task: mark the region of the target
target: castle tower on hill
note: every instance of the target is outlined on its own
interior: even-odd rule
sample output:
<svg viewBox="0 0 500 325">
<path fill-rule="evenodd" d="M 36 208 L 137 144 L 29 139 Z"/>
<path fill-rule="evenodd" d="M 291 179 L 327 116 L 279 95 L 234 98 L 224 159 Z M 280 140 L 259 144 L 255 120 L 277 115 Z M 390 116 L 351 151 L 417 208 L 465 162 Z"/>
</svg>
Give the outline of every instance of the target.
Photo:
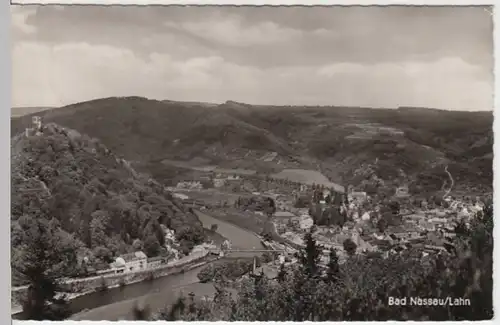
<svg viewBox="0 0 500 325">
<path fill-rule="evenodd" d="M 32 127 L 30 128 L 26 128 L 26 129 L 25 133 L 27 137 L 30 136 L 37 136 L 41 135 L 42 125 L 42 118 L 39 116 L 33 116 L 32 119 Z"/>
</svg>

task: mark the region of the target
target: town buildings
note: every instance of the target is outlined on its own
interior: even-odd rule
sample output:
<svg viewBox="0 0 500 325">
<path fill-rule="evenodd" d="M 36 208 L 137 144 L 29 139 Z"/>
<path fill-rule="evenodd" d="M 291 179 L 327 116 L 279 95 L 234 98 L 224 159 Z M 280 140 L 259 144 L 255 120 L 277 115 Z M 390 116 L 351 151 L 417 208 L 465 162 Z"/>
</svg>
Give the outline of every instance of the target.
<svg viewBox="0 0 500 325">
<path fill-rule="evenodd" d="M 179 189 L 187 189 L 198 190 L 203 189 L 203 187 L 200 181 L 185 181 L 177 183 L 177 187 Z"/>
</svg>

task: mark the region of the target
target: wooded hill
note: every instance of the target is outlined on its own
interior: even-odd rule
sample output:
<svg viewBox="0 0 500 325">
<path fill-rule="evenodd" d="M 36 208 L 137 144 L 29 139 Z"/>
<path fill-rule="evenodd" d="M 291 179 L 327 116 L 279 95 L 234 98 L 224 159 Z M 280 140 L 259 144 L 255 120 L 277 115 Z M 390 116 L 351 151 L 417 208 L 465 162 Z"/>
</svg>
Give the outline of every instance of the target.
<svg viewBox="0 0 500 325">
<path fill-rule="evenodd" d="M 164 227 L 175 230 L 179 250 L 186 253 L 195 245 L 202 241 L 204 235 L 202 225 L 194 213 L 165 190 L 163 186 L 146 176 L 139 174 L 124 160 L 117 156 L 99 141 L 73 130 L 51 123 L 42 127 L 42 133 L 38 136 L 27 136 L 22 132 L 11 139 L 11 168 L 12 172 L 11 189 L 11 227 L 13 263 L 25 258 L 29 249 L 23 239 L 29 232 L 34 219 L 43 219 L 49 221 L 76 249 L 77 259 L 72 261 L 74 267 L 70 275 L 82 274 L 86 271 L 81 262 L 84 257 L 88 258 L 87 266 L 98 268 L 105 267 L 117 255 L 141 249 L 149 256 L 166 255 Z M 22 281 L 22 276 L 13 269 L 14 285 Z"/>
</svg>

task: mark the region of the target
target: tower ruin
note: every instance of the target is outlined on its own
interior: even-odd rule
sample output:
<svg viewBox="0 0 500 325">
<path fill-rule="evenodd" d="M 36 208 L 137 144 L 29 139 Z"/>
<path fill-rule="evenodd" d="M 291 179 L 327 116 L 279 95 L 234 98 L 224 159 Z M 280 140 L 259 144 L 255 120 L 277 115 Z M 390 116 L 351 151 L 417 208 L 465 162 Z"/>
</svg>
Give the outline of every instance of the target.
<svg viewBox="0 0 500 325">
<path fill-rule="evenodd" d="M 33 116 L 32 119 L 32 127 L 30 128 L 26 128 L 25 133 L 26 136 L 33 136 L 33 135 L 37 136 L 41 135 L 42 127 L 42 118 L 39 116 Z"/>
</svg>

